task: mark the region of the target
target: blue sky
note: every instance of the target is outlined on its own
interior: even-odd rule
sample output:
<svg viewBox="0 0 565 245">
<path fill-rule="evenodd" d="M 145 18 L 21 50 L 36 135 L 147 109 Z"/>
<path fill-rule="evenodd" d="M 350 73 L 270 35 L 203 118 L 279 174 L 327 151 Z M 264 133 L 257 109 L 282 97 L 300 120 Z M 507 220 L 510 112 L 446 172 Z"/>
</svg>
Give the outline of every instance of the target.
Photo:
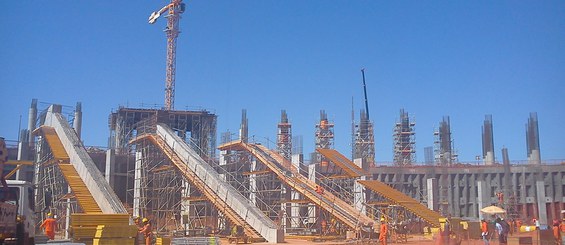
<svg viewBox="0 0 565 245">
<path fill-rule="evenodd" d="M 511 160 L 526 160 L 525 126 L 530 112 L 538 112 L 542 159 L 565 159 L 565 1 L 260 1 L 187 1 L 187 11 L 183 14 L 177 52 L 176 109 L 206 108 L 218 115 L 218 135 L 224 131 L 237 132 L 242 109 L 247 109 L 251 135 L 275 139 L 281 109 L 286 109 L 293 127 L 293 135 L 303 135 L 305 152 L 313 151 L 315 124 L 319 118 L 319 110 L 324 109 L 335 124 L 336 148 L 347 156 L 350 151 L 351 102 L 353 97 L 356 116 L 364 104 L 360 69 L 365 67 L 371 118 L 375 125 L 376 159 L 381 162 L 392 161 L 392 129 L 402 107 L 416 120 L 417 161 L 424 161 L 424 147 L 433 145 L 433 132 L 444 116 L 450 116 L 453 139 L 462 161 L 473 161 L 476 155 L 481 155 L 481 128 L 485 115 L 493 114 L 496 157 L 501 160 L 500 148 L 507 146 Z M 0 1 L 3 13 L 0 17 L 0 80 L 4 102 L 0 136 L 16 141 L 19 119 L 26 126 L 30 99 L 72 106 L 81 101 L 83 106 L 83 139 L 86 145 L 107 146 L 108 115 L 119 106 L 139 107 L 143 104 L 162 106 L 164 99 L 165 60 L 166 56 L 165 19 L 159 19 L 155 25 L 146 24 L 150 13 L 165 5 L 167 1 Z"/>
</svg>

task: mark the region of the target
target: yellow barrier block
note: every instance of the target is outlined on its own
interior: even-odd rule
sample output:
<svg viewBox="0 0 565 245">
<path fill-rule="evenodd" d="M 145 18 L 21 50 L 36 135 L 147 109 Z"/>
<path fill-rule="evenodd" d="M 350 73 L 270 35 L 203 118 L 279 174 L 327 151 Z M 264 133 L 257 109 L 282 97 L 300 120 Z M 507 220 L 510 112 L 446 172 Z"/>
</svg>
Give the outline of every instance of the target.
<svg viewBox="0 0 565 245">
<path fill-rule="evenodd" d="M 171 243 L 171 238 L 165 237 L 159 237 L 157 238 L 156 239 L 156 245 L 170 245 Z"/>
<path fill-rule="evenodd" d="M 528 232 L 535 231 L 536 229 L 536 227 L 534 226 L 521 226 L 519 230 L 521 232 Z"/>
</svg>

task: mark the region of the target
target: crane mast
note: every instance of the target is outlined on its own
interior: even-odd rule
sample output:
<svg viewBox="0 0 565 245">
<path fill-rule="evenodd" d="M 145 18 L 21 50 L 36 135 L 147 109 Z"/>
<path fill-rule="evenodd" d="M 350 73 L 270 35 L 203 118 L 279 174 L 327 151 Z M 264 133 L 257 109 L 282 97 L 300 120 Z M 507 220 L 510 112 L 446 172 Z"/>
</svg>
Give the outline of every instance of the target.
<svg viewBox="0 0 565 245">
<path fill-rule="evenodd" d="M 166 70 L 165 93 L 165 110 L 173 110 L 174 108 L 175 85 L 176 67 L 176 47 L 177 38 L 180 32 L 179 27 L 180 14 L 184 13 L 185 5 L 181 0 L 171 0 L 171 3 L 160 9 L 159 11 L 153 12 L 149 18 L 149 23 L 153 25 L 163 12 L 168 12 L 167 19 L 167 26 L 165 30 L 167 37 L 167 61 Z"/>
</svg>

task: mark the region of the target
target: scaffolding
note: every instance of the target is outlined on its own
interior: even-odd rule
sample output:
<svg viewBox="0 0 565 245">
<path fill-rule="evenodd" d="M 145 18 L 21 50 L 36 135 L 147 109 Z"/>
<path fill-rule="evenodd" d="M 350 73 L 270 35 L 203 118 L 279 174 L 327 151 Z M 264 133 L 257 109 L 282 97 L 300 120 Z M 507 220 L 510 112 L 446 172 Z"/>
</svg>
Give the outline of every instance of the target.
<svg viewBox="0 0 565 245">
<path fill-rule="evenodd" d="M 360 113 L 360 119 L 359 124 L 355 125 L 354 155 L 354 159 L 362 159 L 362 168 L 367 170 L 371 167 L 375 167 L 375 147 L 374 136 L 373 123 L 369 119 L 367 114 L 363 109 Z"/>
<path fill-rule="evenodd" d="M 218 229 L 217 214 L 215 210 L 205 198 L 183 178 L 166 157 L 149 140 L 143 140 L 134 144 L 129 143 L 140 135 L 155 133 L 157 123 L 164 123 L 174 130 L 184 140 L 190 143 L 205 160 L 213 162 L 216 145 L 216 115 L 204 110 L 198 111 L 169 111 L 154 109 L 141 109 L 120 107 L 117 111 L 112 113 L 109 117 L 110 138 L 109 145 L 123 161 L 115 161 L 117 171 L 110 173 L 115 179 L 122 178 L 118 183 L 126 183 L 121 186 L 114 185 L 114 189 L 118 192 L 125 188 L 126 197 L 124 201 L 129 208 L 128 212 L 135 216 L 146 217 L 150 219 L 157 234 L 167 236 L 178 234 L 203 234 L 213 229 Z"/>
<path fill-rule="evenodd" d="M 394 144 L 393 153 L 394 157 L 393 159 L 395 166 L 407 166 L 411 165 L 416 162 L 415 139 L 415 124 L 414 120 L 409 117 L 408 113 L 401 109 L 399 121 L 396 122 L 393 132 L 393 138 Z"/>
<path fill-rule="evenodd" d="M 120 107 L 116 112 L 112 112 L 109 117 L 110 138 L 109 147 L 115 149 L 119 152 L 125 149 L 127 150 L 128 142 L 144 131 L 143 126 L 154 127 L 153 124 L 160 123 L 164 123 L 177 132 L 180 137 L 186 140 L 190 139 L 193 142 L 204 152 L 206 156 L 213 158 L 215 156 L 216 144 L 216 126 L 217 116 L 205 110 L 197 111 L 188 111 L 149 109 L 128 108 Z"/>
<path fill-rule="evenodd" d="M 450 166 L 457 163 L 458 155 L 454 149 L 451 135 L 450 122 L 449 117 L 444 117 L 440 125 L 438 130 L 434 131 L 434 139 L 435 137 L 434 144 L 435 144 L 434 151 L 436 165 L 443 166 Z"/>
<path fill-rule="evenodd" d="M 451 135 L 450 122 L 449 117 L 444 117 L 438 129 L 434 133 L 435 140 L 434 141 L 435 145 L 434 152 L 436 165 L 438 165 L 440 172 L 438 181 L 439 187 L 439 205 L 440 213 L 446 216 L 451 213 L 449 202 L 450 185 L 450 181 L 447 168 L 457 163 L 458 154 L 455 152 Z"/>
</svg>

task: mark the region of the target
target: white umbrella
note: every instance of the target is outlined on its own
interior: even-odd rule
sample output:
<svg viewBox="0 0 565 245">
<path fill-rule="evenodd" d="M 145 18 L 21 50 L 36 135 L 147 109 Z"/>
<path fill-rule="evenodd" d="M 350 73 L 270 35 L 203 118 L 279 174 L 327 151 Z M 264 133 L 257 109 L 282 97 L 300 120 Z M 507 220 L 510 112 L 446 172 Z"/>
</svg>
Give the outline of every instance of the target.
<svg viewBox="0 0 565 245">
<path fill-rule="evenodd" d="M 481 212 L 488 214 L 501 214 L 506 213 L 506 210 L 503 209 L 499 207 L 495 206 L 489 206 L 484 208 L 483 209 L 482 207 Z"/>
</svg>

